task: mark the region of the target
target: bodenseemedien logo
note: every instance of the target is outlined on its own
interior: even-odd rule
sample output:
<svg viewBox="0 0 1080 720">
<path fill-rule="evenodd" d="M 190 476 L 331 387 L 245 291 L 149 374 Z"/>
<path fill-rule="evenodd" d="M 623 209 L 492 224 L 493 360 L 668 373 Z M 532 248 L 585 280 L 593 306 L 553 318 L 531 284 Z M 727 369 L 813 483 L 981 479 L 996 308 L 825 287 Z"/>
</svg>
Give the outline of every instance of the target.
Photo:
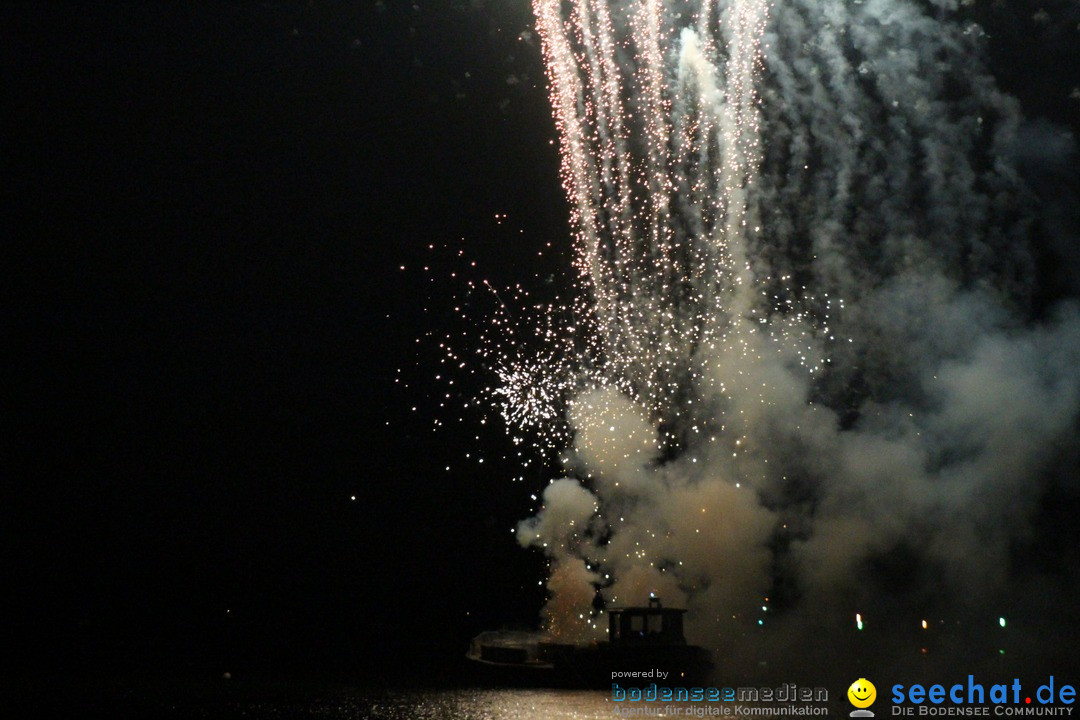
<svg viewBox="0 0 1080 720">
<path fill-rule="evenodd" d="M 870 717 L 874 717 L 874 713 L 868 709 L 874 702 L 876 698 L 876 688 L 871 682 L 864 678 L 858 678 L 848 689 L 847 694 L 849 701 L 856 709 L 850 713 L 850 717 L 857 718 Z"/>
</svg>

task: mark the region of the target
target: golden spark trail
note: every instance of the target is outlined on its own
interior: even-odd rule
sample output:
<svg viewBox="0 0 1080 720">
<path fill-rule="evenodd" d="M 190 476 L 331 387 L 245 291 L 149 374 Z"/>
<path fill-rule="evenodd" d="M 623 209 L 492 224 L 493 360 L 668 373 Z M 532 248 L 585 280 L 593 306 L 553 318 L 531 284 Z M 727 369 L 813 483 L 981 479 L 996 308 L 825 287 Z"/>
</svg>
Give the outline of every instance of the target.
<svg viewBox="0 0 1080 720">
<path fill-rule="evenodd" d="M 698 380 L 706 374 L 699 348 L 735 345 L 760 297 L 744 246 L 755 214 L 748 197 L 757 169 L 760 143 L 755 74 L 760 68 L 760 41 L 769 11 L 764 0 L 739 0 L 723 8 L 714 0 L 703 0 L 690 16 L 675 24 L 662 0 L 612 4 L 603 0 L 576 0 L 566 15 L 560 0 L 533 0 L 549 78 L 552 107 L 560 137 L 563 182 L 570 203 L 581 281 L 574 323 L 582 332 L 587 382 L 614 386 L 645 407 L 673 446 L 678 444 Z"/>
</svg>

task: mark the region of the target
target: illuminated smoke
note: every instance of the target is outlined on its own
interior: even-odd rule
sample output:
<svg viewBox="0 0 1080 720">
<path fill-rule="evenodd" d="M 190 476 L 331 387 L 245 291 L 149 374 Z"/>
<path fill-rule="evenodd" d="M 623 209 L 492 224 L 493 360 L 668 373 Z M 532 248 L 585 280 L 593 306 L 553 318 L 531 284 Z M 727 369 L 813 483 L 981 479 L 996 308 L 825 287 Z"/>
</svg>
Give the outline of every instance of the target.
<svg viewBox="0 0 1080 720">
<path fill-rule="evenodd" d="M 566 638 L 596 637 L 594 602 L 598 588 L 608 605 L 641 604 L 650 591 L 687 608 L 691 638 L 739 661 L 781 657 L 780 627 L 786 639 L 848 629 L 857 610 L 872 629 L 876 618 L 971 612 L 974 598 L 1007 598 L 1011 548 L 1030 532 L 1030 522 L 1077 418 L 1080 316 L 1070 304 L 1037 325 L 1025 318 L 1035 280 L 1025 239 L 1028 195 L 1007 159 L 1021 120 L 1017 104 L 999 91 L 979 63 L 980 29 L 950 22 L 909 0 L 700 0 L 696 2 L 533 0 L 562 148 L 562 174 L 575 234 L 578 300 L 534 329 L 535 345 L 500 345 L 493 361 L 502 384 L 494 391 L 511 426 L 533 430 L 559 449 L 568 475 L 547 487 L 540 512 L 517 528 L 520 543 L 542 548 L 551 560 L 549 630 Z"/>
</svg>

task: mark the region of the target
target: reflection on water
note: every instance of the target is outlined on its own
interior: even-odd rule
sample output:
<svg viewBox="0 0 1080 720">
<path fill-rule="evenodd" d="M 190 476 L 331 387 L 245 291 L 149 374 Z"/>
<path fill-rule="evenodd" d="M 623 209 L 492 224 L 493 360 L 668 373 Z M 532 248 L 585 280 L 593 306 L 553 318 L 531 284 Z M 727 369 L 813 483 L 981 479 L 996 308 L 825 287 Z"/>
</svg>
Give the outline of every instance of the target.
<svg viewBox="0 0 1080 720">
<path fill-rule="evenodd" d="M 529 689 L 462 689 L 458 690 L 421 690 L 347 691 L 336 697 L 317 700 L 306 707 L 283 707 L 280 703 L 233 708 L 247 718 L 280 717 L 343 718 L 362 718 L 366 720 L 589 720 L 614 717 L 610 694 L 602 691 L 584 691 Z"/>
<path fill-rule="evenodd" d="M 309 718 L 363 720 L 593 720 L 629 717 L 699 718 L 740 715 L 738 707 L 773 708 L 788 703 L 612 702 L 610 691 L 590 690 L 459 688 L 415 688 L 285 681 L 236 682 L 165 687 L 95 684 L 66 689 L 25 686 L 13 696 L 5 693 L 5 706 L 28 710 L 11 716 L 25 719 L 98 716 L 118 720 L 149 717 L 158 720 L 299 720 Z M 828 702 L 805 704 L 805 717 L 845 716 L 850 709 L 842 693 Z M 766 720 L 770 715 L 757 715 Z"/>
</svg>

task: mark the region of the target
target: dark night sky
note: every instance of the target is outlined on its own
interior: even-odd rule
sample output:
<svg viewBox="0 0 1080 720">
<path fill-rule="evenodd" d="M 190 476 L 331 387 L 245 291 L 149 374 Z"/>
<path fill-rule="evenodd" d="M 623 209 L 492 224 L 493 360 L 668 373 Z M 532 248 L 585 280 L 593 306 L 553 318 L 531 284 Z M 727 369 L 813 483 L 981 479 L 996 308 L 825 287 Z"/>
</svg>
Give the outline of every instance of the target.
<svg viewBox="0 0 1080 720">
<path fill-rule="evenodd" d="M 47 665 L 140 667 L 148 660 L 215 673 L 249 664 L 355 666 L 361 656 L 415 657 L 417 644 L 434 644 L 424 655 L 461 655 L 474 628 L 536 615 L 538 570 L 507 532 L 527 506 L 512 467 L 454 471 L 477 428 L 430 434 L 432 355 L 413 340 L 450 317 L 450 296 L 440 297 L 409 269 L 432 259 L 426 245 L 466 247 L 506 281 L 510 257 L 525 256 L 515 231 L 566 235 L 544 90 L 505 82 L 510 73 L 541 75 L 538 55 L 515 40 L 528 21 L 526 6 L 487 14 L 471 8 L 248 3 L 235 5 L 22 6 L 4 11 L 4 302 L 3 461 L 7 485 L 5 633 L 27 660 L 42 652 Z M 495 212 L 513 215 L 514 229 L 494 223 Z M 413 384 L 409 390 L 393 383 L 398 367 Z M 491 597 L 521 598 L 507 611 Z"/>
<path fill-rule="evenodd" d="M 526 2 L 399 3 L 146 3 L 137 5 L 17 4 L 0 12 L 2 266 L 4 384 L 0 404 L 0 461 L 5 483 L 3 644 L 13 666 L 104 672 L 166 667 L 212 675 L 249 668 L 355 668 L 461 655 L 473 632 L 506 621 L 529 621 L 539 606 L 540 560 L 516 547 L 508 530 L 529 507 L 513 463 L 466 468 L 460 458 L 477 443 L 498 452 L 506 443 L 499 428 L 469 426 L 431 435 L 433 354 L 413 341 L 428 330 L 449 327 L 452 301 L 411 269 L 433 260 L 426 245 L 467 249 L 500 284 L 550 272 L 556 260 L 535 259 L 535 246 L 568 237 L 538 50 L 516 39 L 531 22 Z M 1001 35 L 1001 76 L 1033 112 L 1075 126 L 1077 107 L 1058 82 L 1032 82 L 1069 53 L 1050 42 L 1017 66 L 1021 30 Z M 443 270 L 455 267 L 441 250 L 433 261 Z M 412 387 L 394 385 L 400 367 Z"/>
</svg>

